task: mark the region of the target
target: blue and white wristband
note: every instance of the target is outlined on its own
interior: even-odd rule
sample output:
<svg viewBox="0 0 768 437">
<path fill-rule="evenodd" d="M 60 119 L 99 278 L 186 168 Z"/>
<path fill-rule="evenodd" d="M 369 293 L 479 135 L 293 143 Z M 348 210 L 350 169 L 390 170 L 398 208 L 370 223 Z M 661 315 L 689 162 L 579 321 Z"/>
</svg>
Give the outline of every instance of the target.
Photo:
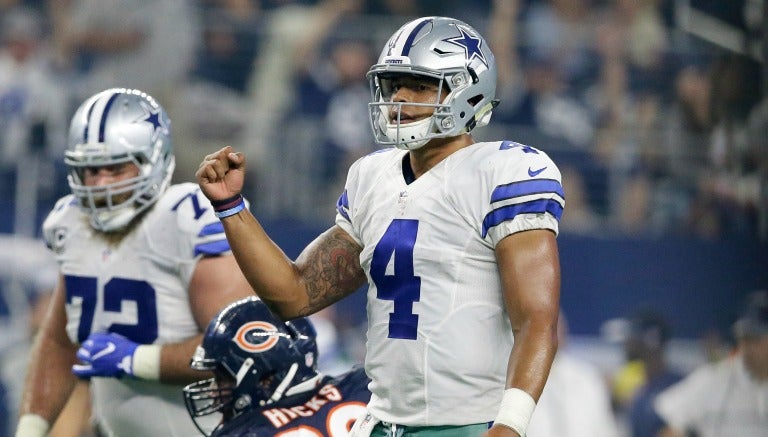
<svg viewBox="0 0 768 437">
<path fill-rule="evenodd" d="M 211 201 L 216 217 L 222 219 L 236 214 L 245 209 L 246 205 L 242 195 L 239 194 L 230 198 L 218 201 Z"/>
</svg>

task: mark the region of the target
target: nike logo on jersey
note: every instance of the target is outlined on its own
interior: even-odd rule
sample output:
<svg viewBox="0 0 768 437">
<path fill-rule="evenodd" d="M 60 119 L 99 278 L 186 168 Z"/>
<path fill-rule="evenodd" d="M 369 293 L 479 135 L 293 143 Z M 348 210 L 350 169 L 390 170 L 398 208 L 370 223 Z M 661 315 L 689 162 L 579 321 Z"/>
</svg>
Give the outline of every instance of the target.
<svg viewBox="0 0 768 437">
<path fill-rule="evenodd" d="M 540 169 L 534 170 L 529 167 L 528 170 L 528 174 L 530 177 L 534 177 L 538 175 L 548 168 L 545 166 Z"/>
<path fill-rule="evenodd" d="M 95 354 L 91 357 L 93 361 L 94 360 L 110 354 L 114 352 L 116 349 L 115 343 L 109 342 L 106 347 Z"/>
</svg>

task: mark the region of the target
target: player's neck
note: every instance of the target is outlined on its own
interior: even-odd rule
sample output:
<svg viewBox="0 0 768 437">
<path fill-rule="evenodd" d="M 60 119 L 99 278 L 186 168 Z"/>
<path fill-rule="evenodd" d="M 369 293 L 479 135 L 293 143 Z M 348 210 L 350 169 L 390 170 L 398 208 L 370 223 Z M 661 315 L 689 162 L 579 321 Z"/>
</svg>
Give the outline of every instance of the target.
<svg viewBox="0 0 768 437">
<path fill-rule="evenodd" d="M 428 171 L 453 153 L 474 143 L 473 138 L 468 134 L 464 134 L 456 137 L 446 138 L 437 138 L 432 140 L 423 147 L 409 152 L 410 158 L 410 165 L 416 179 Z"/>
</svg>

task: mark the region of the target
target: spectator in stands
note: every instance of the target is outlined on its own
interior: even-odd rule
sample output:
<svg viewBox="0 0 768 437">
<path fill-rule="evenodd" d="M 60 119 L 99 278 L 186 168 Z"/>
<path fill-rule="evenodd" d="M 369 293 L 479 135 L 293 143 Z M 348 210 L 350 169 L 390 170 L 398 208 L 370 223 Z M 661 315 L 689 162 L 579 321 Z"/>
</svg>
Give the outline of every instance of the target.
<svg viewBox="0 0 768 437">
<path fill-rule="evenodd" d="M 745 56 L 729 54 L 718 57 L 713 64 L 712 105 L 714 128 L 709 145 L 710 171 L 700 181 L 700 194 L 712 201 L 710 205 L 717 213 L 719 236 L 740 237 L 753 237 L 757 235 L 757 210 L 760 199 L 759 176 L 760 150 L 752 147 L 746 136 L 748 116 L 760 99 L 759 64 Z"/>
<path fill-rule="evenodd" d="M 629 402 L 627 410 L 627 417 L 631 437 L 656 437 L 662 426 L 662 422 L 653 409 L 653 403 L 659 392 L 682 379 L 682 374 L 670 367 L 666 355 L 666 348 L 672 332 L 670 324 L 660 312 L 650 309 L 643 309 L 634 314 L 630 321 L 630 328 L 629 335 L 625 342 L 625 352 L 628 360 L 638 360 L 642 365 L 644 381 L 635 391 Z"/>
<path fill-rule="evenodd" d="M 713 129 L 711 98 L 712 80 L 708 62 L 704 59 L 686 61 L 675 76 L 674 92 L 661 125 L 660 148 L 664 155 L 665 176 L 658 188 L 658 202 L 654 222 L 664 233 L 711 235 L 717 234 L 717 229 L 709 225 L 714 220 L 714 210 L 701 204 L 702 199 L 697 199 L 698 182 L 709 175 L 708 146 Z M 694 221 L 691 215 L 696 209 L 700 211 Z"/>
<path fill-rule="evenodd" d="M 666 88 L 653 85 L 667 83 L 658 79 L 666 74 L 667 36 L 657 2 L 647 1 L 622 0 L 606 5 L 600 12 L 600 22 L 595 31 L 594 49 L 598 59 L 597 82 L 589 90 L 586 97 L 597 124 L 597 133 L 594 155 L 612 170 L 610 219 L 613 228 L 623 233 L 636 235 L 654 231 L 653 215 L 656 211 L 655 198 L 660 171 L 662 151 L 657 136 Z"/>
<path fill-rule="evenodd" d="M 61 160 L 66 136 L 67 104 L 65 89 L 52 66 L 48 41 L 44 31 L 44 18 L 39 12 L 24 6 L 15 6 L 4 11 L 0 17 L 0 182 L 4 188 L 0 207 L 4 213 L 14 211 L 14 206 L 25 217 L 4 216 L 0 223 L 9 226 L 3 231 L 23 233 L 28 236 L 35 236 L 38 203 L 52 206 L 62 189 L 55 182 L 55 178 L 42 177 L 43 174 L 53 174 L 58 168 L 53 164 Z M 23 172 L 16 172 L 17 165 L 23 165 Z M 15 199 L 17 188 L 19 199 Z"/>
<path fill-rule="evenodd" d="M 250 109 L 250 89 L 254 67 L 260 45 L 264 37 L 263 28 L 264 19 L 260 0 L 205 0 L 199 5 L 202 22 L 200 39 L 194 60 L 179 100 L 175 120 L 180 141 L 188 152 L 178 156 L 179 178 L 186 179 L 194 173 L 198 163 L 187 160 L 198 155 L 195 151 L 214 144 L 244 144 L 243 137 L 251 118 Z"/>
<path fill-rule="evenodd" d="M 586 106 L 573 93 L 567 81 L 566 70 L 561 61 L 555 48 L 547 46 L 521 58 L 517 40 L 517 26 L 509 24 L 518 22 L 521 11 L 521 6 L 519 0 L 495 0 L 490 14 L 489 33 L 490 44 L 495 48 L 499 70 L 500 103 L 494 112 L 494 119 L 515 126 L 518 131 L 521 127 L 547 135 L 553 144 L 549 147 L 543 146 L 548 152 L 555 148 L 588 149 L 593 141 L 594 125 Z M 519 140 L 525 142 L 525 135 Z"/>
<path fill-rule="evenodd" d="M 59 42 L 60 58 L 63 63 L 78 73 L 78 81 L 69 86 L 75 87 L 72 98 L 78 103 L 94 93 L 110 87 L 129 87 L 142 89 L 165 102 L 167 107 L 173 107 L 179 84 L 183 83 L 191 63 L 199 29 L 199 21 L 191 2 L 172 0 L 72 0 L 61 2 L 52 2 L 54 33 Z"/>
<path fill-rule="evenodd" d="M 759 184 L 758 203 L 757 209 L 758 217 L 758 236 L 763 241 L 768 241 L 768 136 L 763 134 L 768 131 L 768 96 L 765 96 L 762 100 L 752 111 L 749 117 L 747 127 L 747 136 L 749 143 L 749 148 L 756 152 L 758 159 L 757 172 Z"/>
<path fill-rule="evenodd" d="M 211 84 L 216 84 L 242 95 L 247 94 L 257 50 L 262 36 L 258 31 L 261 20 L 260 0 L 205 0 L 202 5 L 203 24 L 202 39 L 195 64 L 191 72 L 192 78 Z"/>
<path fill-rule="evenodd" d="M 324 186 L 317 182 L 325 158 L 323 144 L 326 140 L 325 116 L 329 101 L 329 91 L 338 86 L 339 74 L 331 59 L 331 42 L 338 41 L 337 30 L 343 28 L 340 24 L 360 14 L 364 5 L 363 0 L 326 0 L 310 3 L 293 0 L 285 0 L 267 13 L 264 28 L 271 37 L 264 40 L 254 72 L 249 121 L 245 135 L 245 145 L 256 158 L 252 161 L 255 186 L 274 194 L 257 200 L 265 211 L 283 215 L 289 209 L 294 216 L 316 218 L 316 208 L 325 203 L 315 201 L 326 196 Z M 278 159 L 283 163 L 283 167 L 264 164 Z M 295 147 L 288 149 L 277 145 L 290 141 Z"/>
<path fill-rule="evenodd" d="M 525 59 L 549 59 L 551 66 L 567 87 L 580 88 L 592 82 L 591 78 L 594 68 L 594 58 L 591 53 L 595 20 L 593 0 L 546 0 L 535 2 L 528 2 L 529 6 L 524 10 L 520 22 Z"/>
</svg>

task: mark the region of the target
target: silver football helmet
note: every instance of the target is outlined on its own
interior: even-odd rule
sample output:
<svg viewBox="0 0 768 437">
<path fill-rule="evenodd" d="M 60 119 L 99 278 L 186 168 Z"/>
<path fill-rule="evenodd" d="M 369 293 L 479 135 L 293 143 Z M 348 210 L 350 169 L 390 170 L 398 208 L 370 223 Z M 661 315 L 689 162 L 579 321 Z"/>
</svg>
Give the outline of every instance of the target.
<svg viewBox="0 0 768 437">
<path fill-rule="evenodd" d="M 488 124 L 493 109 L 499 102 L 495 99 L 497 76 L 497 70 L 494 56 L 484 39 L 474 28 L 459 20 L 446 17 L 423 17 L 407 23 L 393 34 L 383 49 L 376 64 L 372 66 L 367 75 L 371 88 L 372 100 L 369 106 L 371 124 L 377 144 L 385 146 L 395 146 L 401 149 L 412 150 L 420 148 L 433 138 L 457 136 L 471 131 L 476 127 Z M 426 119 L 408 123 L 400 123 L 400 111 L 404 103 L 392 101 L 387 90 L 394 76 L 413 75 L 431 78 L 439 83 L 438 98 L 447 92 L 442 102 L 436 101 L 432 104 L 406 104 L 412 106 L 430 106 L 434 108 L 434 114 Z"/>
<path fill-rule="evenodd" d="M 103 91 L 89 98 L 76 110 L 70 125 L 68 144 L 64 160 L 69 169 L 68 181 L 71 191 L 78 199 L 82 208 L 90 214 L 90 223 L 95 229 L 105 232 L 118 231 L 130 223 L 133 218 L 151 206 L 169 185 L 175 165 L 169 118 L 164 109 L 150 96 L 139 90 L 116 88 Z M 87 186 L 84 182 L 85 169 L 121 164 L 133 162 L 139 169 L 139 176 L 124 181 L 98 186 Z M 130 194 L 127 200 L 121 201 L 126 192 Z"/>
</svg>

